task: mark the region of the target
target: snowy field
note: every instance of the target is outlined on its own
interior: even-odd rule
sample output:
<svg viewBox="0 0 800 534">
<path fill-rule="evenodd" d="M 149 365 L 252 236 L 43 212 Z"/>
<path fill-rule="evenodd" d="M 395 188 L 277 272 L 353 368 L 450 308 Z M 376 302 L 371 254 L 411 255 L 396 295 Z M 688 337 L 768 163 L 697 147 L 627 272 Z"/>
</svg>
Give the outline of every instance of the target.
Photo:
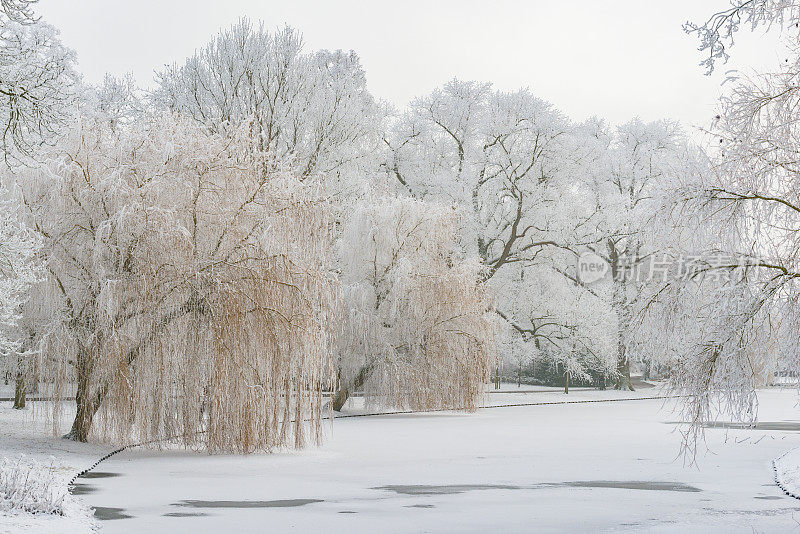
<svg viewBox="0 0 800 534">
<path fill-rule="evenodd" d="M 775 484 L 771 460 L 800 445 L 800 419 L 794 390 L 761 391 L 760 423 L 756 429 L 708 428 L 708 451 L 698 455 L 698 466 L 685 466 L 679 454 L 680 436 L 672 423 L 676 417 L 664 400 L 558 404 L 485 409 L 474 415 L 442 413 L 343 418 L 328 428 L 324 446 L 299 452 L 244 456 L 212 456 L 189 452 L 129 450 L 104 461 L 89 477 L 80 479 L 74 493 L 96 510 L 97 524 L 106 533 L 243 532 L 285 531 L 376 532 L 552 531 L 745 532 L 789 532 L 800 527 L 800 501 L 786 496 Z M 89 465 L 107 449 L 41 438 L 28 445 L 2 438 L 0 456 L 27 450 L 35 456 L 55 455 L 76 468 Z M 489 395 L 492 404 L 597 400 L 658 395 L 653 389 L 629 393 L 575 389 L 567 396 L 545 388 L 529 388 L 527 393 L 508 392 Z"/>
</svg>

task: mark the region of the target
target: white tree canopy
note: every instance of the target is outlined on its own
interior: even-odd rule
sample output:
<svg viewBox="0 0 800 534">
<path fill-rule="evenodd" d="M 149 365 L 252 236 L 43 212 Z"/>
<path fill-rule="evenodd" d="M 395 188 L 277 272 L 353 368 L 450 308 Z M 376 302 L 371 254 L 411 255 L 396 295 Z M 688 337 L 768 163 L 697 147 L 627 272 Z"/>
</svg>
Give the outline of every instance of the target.
<svg viewBox="0 0 800 534">
<path fill-rule="evenodd" d="M 244 18 L 229 29 L 221 32 L 207 45 L 199 50 L 182 65 L 170 67 L 158 74 L 159 87 L 153 95 L 154 102 L 187 115 L 218 132 L 231 125 L 248 122 L 255 149 L 281 161 L 291 158 L 301 177 L 320 175 L 327 177 L 335 193 L 355 186 L 356 175 L 374 171 L 376 153 L 380 142 L 381 111 L 366 88 L 366 77 L 355 52 L 332 51 L 303 52 L 302 36 L 289 26 L 274 33 Z"/>
</svg>

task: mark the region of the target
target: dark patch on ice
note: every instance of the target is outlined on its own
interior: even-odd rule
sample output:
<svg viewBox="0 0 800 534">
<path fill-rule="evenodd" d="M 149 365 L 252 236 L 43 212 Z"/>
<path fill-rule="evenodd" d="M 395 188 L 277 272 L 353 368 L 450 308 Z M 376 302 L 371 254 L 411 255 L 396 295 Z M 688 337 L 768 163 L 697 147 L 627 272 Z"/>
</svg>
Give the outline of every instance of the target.
<svg viewBox="0 0 800 534">
<path fill-rule="evenodd" d="M 121 476 L 121 473 L 106 472 L 102 472 L 91 471 L 84 473 L 77 478 L 93 479 L 109 478 Z"/>
<path fill-rule="evenodd" d="M 410 495 L 439 495 L 458 494 L 470 491 L 479 490 L 488 490 L 497 489 L 514 490 L 523 489 L 519 486 L 483 484 L 462 484 L 460 485 L 389 485 L 371 488 L 371 489 L 392 491 L 399 494 Z"/>
<path fill-rule="evenodd" d="M 69 493 L 73 495 L 87 495 L 93 493 L 97 491 L 97 487 L 93 485 L 88 484 L 74 483 L 69 488 Z"/>
<path fill-rule="evenodd" d="M 342 514 L 357 514 L 357 512 L 355 511 L 347 510 L 343 510 L 345 511 L 340 511 L 337 513 Z"/>
<path fill-rule="evenodd" d="M 779 496 L 757 496 L 754 498 L 758 499 L 765 500 L 781 500 L 785 497 Z"/>
<path fill-rule="evenodd" d="M 409 508 L 424 508 L 426 509 L 433 508 L 436 506 L 429 504 L 416 504 L 414 505 L 409 505 L 404 507 Z"/>
<path fill-rule="evenodd" d="M 391 417 L 393 419 L 437 419 L 459 417 L 467 417 L 468 415 L 462 413 L 450 412 L 439 412 L 435 413 L 407 413 L 386 414 L 387 417 Z"/>
<path fill-rule="evenodd" d="M 703 427 L 708 428 L 724 429 L 747 430 L 780 431 L 785 431 L 800 432 L 800 422 L 794 421 L 766 421 L 754 423 L 740 422 L 714 421 L 703 423 Z M 682 422 L 672 421 L 665 424 L 687 424 Z"/>
<path fill-rule="evenodd" d="M 392 491 L 398 494 L 409 495 L 447 495 L 464 493 L 469 491 L 484 490 L 508 490 L 537 489 L 561 487 L 640 490 L 651 491 L 702 492 L 698 488 L 677 482 L 659 481 L 635 481 L 592 480 L 588 481 L 575 481 L 543 483 L 526 486 L 486 484 L 434 485 L 389 485 L 371 488 L 371 489 Z"/>
<path fill-rule="evenodd" d="M 623 481 L 601 480 L 594 480 L 592 481 L 577 481 L 546 484 L 548 486 L 560 486 L 584 488 L 598 488 L 621 489 L 653 491 L 693 492 L 699 492 L 703 491 L 698 488 L 677 482 L 655 481 Z"/>
<path fill-rule="evenodd" d="M 287 507 L 296 507 L 324 501 L 320 499 L 284 499 L 282 500 L 258 501 L 217 501 L 195 500 L 185 500 L 178 503 L 173 503 L 173 506 L 177 506 L 199 508 L 265 508 L 276 507 L 280 508 Z"/>
<path fill-rule="evenodd" d="M 209 515 L 203 512 L 171 512 L 163 514 L 164 517 L 175 517 L 179 518 L 186 517 L 204 517 Z"/>
<path fill-rule="evenodd" d="M 790 432 L 800 432 L 800 422 L 794 421 L 760 421 L 757 423 L 733 423 L 725 421 L 711 421 L 703 425 L 705 428 L 729 428 L 739 430 L 780 430 Z"/>
<path fill-rule="evenodd" d="M 115 520 L 132 518 L 133 516 L 126 514 L 124 508 L 104 507 L 94 507 L 94 517 L 100 520 Z"/>
</svg>

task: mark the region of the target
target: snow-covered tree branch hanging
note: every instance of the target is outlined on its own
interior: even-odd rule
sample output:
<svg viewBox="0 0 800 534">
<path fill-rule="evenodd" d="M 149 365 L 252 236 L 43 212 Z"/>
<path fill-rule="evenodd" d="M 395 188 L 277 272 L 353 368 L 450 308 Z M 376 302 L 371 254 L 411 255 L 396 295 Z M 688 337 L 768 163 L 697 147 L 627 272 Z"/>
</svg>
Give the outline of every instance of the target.
<svg viewBox="0 0 800 534">
<path fill-rule="evenodd" d="M 711 165 L 676 189 L 670 209 L 674 219 L 693 229 L 675 253 L 693 250 L 700 253 L 682 278 L 668 280 L 644 300 L 647 313 L 660 317 L 662 328 L 651 345 L 672 369 L 671 380 L 675 390 L 686 395 L 685 414 L 692 425 L 687 434 L 687 444 L 693 447 L 705 421 L 726 413 L 732 418 L 751 421 L 757 416 L 756 388 L 766 382 L 777 361 L 787 369 L 796 369 L 798 349 L 798 319 L 800 259 L 800 199 L 798 153 L 800 145 L 800 124 L 797 113 L 800 102 L 800 60 L 796 54 L 793 60 L 776 71 L 753 77 L 742 76 L 731 84 L 720 105 L 719 115 L 709 131 L 716 144 Z M 797 2 L 754 2 L 763 12 L 758 20 L 781 21 L 785 17 L 796 17 Z"/>
<path fill-rule="evenodd" d="M 303 184 L 276 165 L 267 177 L 252 160 L 246 131 L 230 132 L 225 137 L 208 133 L 201 125 L 168 115 L 152 116 L 112 130 L 106 115 L 85 112 L 46 165 L 26 173 L 26 199 L 40 234 L 46 238 L 52 303 L 63 315 L 62 326 L 46 338 L 40 368 L 63 394 L 76 382 L 77 414 L 69 436 L 84 442 L 93 430 L 100 438 L 118 442 L 179 436 L 184 444 L 226 451 L 266 450 L 283 445 L 303 446 L 309 433 L 319 439 L 322 413 L 321 390 L 333 381 L 329 338 L 336 320 L 338 289 L 326 266 L 332 226 L 328 206 L 313 183 Z"/>
<path fill-rule="evenodd" d="M 338 244 L 346 309 L 338 351 L 339 390 L 334 398 L 334 408 L 339 411 L 354 388 L 363 388 L 369 403 L 403 408 L 475 410 L 479 405 L 495 359 L 495 321 L 490 313 L 491 299 L 487 284 L 482 281 L 482 268 L 478 260 L 462 260 L 456 245 L 458 215 L 454 207 L 407 198 L 370 198 L 358 205 L 346 222 L 343 234 Z"/>
</svg>

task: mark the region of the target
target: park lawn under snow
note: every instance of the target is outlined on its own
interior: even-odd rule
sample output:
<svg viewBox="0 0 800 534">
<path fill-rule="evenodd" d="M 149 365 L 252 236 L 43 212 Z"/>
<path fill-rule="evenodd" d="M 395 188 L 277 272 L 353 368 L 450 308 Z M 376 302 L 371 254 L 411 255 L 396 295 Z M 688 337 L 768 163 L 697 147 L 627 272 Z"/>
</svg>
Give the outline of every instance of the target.
<svg viewBox="0 0 800 534">
<path fill-rule="evenodd" d="M 675 414 L 660 400 L 541 405 L 483 409 L 476 414 L 432 413 L 342 418 L 326 428 L 326 441 L 321 447 L 269 455 L 209 455 L 184 451 L 128 450 L 101 463 L 91 478 L 78 480 L 81 497 L 96 509 L 103 532 L 196 533 L 286 531 L 375 532 L 520 531 L 589 531 L 618 530 L 666 532 L 704 531 L 785 532 L 798 526 L 800 502 L 785 495 L 774 483 L 771 460 L 800 444 L 796 393 L 791 390 L 761 391 L 760 427 L 752 429 L 707 429 L 708 450 L 697 455 L 698 466 L 687 466 L 679 456 L 680 436 L 674 429 Z M 597 400 L 658 395 L 654 389 L 631 392 L 575 390 L 568 396 L 542 387 L 520 394 L 510 391 L 489 395 L 492 404 Z M 356 415 L 364 411 L 356 398 L 349 413 Z"/>
</svg>

